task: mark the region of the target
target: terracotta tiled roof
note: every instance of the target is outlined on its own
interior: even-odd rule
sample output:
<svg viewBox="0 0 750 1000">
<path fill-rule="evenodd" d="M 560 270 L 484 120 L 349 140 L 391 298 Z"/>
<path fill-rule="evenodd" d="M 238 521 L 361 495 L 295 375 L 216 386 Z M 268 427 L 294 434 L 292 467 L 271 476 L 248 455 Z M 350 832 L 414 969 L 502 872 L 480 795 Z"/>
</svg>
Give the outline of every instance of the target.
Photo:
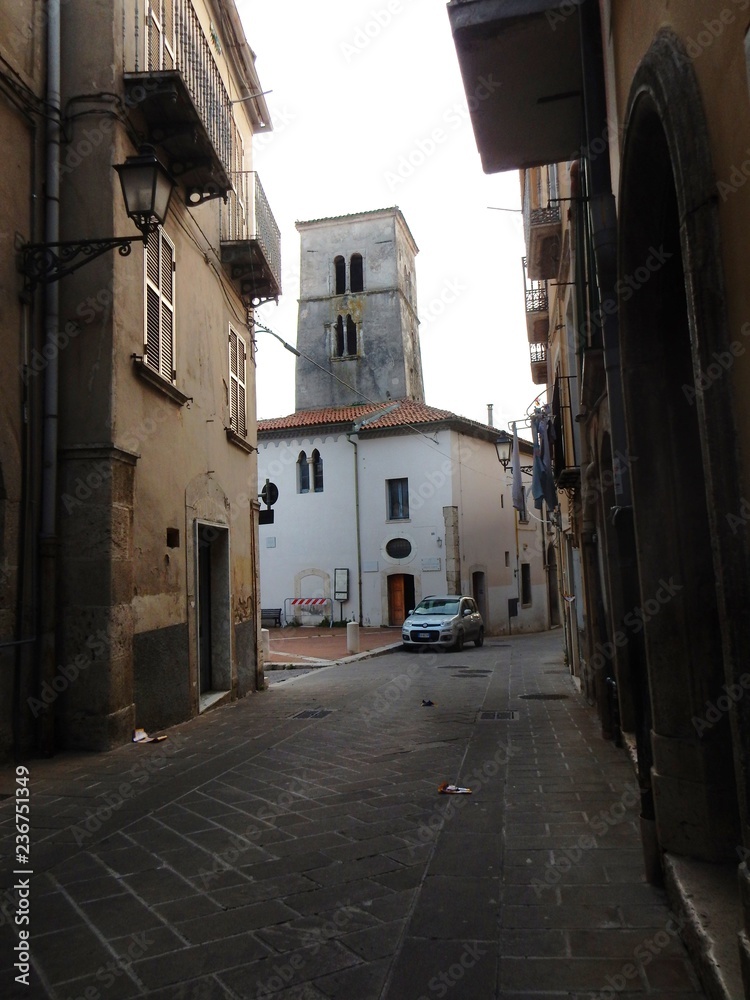
<svg viewBox="0 0 750 1000">
<path fill-rule="evenodd" d="M 258 421 L 258 433 L 280 430 L 348 423 L 356 423 L 366 419 L 366 430 L 459 420 L 464 420 L 450 411 L 436 408 L 412 399 L 401 399 L 379 404 L 368 404 L 297 411 L 287 416 Z M 376 415 L 382 412 L 382 416 Z"/>
<path fill-rule="evenodd" d="M 381 408 L 372 404 L 363 404 L 350 406 L 315 409 L 297 411 L 286 416 L 258 421 L 258 432 L 344 423 L 352 423 L 364 416 Z"/>
</svg>

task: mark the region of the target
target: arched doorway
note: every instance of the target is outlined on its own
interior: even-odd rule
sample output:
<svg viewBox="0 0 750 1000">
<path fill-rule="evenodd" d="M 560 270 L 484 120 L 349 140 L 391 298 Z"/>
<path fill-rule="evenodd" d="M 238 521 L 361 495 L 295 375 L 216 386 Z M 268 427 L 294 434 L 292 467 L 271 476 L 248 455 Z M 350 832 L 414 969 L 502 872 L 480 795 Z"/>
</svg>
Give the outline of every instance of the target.
<svg viewBox="0 0 750 1000">
<path fill-rule="evenodd" d="M 722 301 L 721 248 L 715 223 L 710 144 L 699 92 L 691 64 L 675 35 L 665 31 L 657 40 L 636 74 L 629 101 L 621 180 L 620 265 L 621 349 L 625 411 L 631 466 L 640 602 L 624 619 L 628 634 L 644 641 L 652 715 L 653 783 L 658 838 L 662 849 L 712 861 L 733 857 L 738 839 L 738 813 L 729 714 L 699 733 L 697 724 L 726 681 L 717 579 L 721 574 L 721 561 L 709 511 L 729 498 L 716 496 L 713 469 L 727 453 L 726 429 L 716 417 L 730 407 L 728 379 L 708 405 L 696 405 L 695 376 L 711 360 L 711 352 L 729 346 Z"/>
</svg>

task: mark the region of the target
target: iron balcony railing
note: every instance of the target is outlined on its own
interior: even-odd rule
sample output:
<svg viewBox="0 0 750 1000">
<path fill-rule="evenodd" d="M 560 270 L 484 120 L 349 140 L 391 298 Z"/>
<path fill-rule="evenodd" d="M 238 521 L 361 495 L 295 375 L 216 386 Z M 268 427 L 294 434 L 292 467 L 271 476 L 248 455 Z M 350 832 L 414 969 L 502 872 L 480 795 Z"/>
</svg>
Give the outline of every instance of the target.
<svg viewBox="0 0 750 1000">
<path fill-rule="evenodd" d="M 530 360 L 531 364 L 542 363 L 546 364 L 547 358 L 547 344 L 533 343 L 529 345 L 530 351 Z"/>
<path fill-rule="evenodd" d="M 524 280 L 525 297 L 526 313 L 544 313 L 548 312 L 548 291 L 546 281 L 530 279 L 528 275 L 527 258 L 523 256 L 522 261 Z"/>
<path fill-rule="evenodd" d="M 190 0 L 130 0 L 128 7 L 132 15 L 132 26 L 125 25 L 125 31 L 134 31 L 134 72 L 139 73 L 151 73 L 176 70 L 181 76 L 217 155 L 228 173 L 237 166 L 240 148 L 237 129 L 232 110 L 232 104 L 200 21 Z M 132 51 L 132 47 L 126 38 L 126 51 Z"/>
<path fill-rule="evenodd" d="M 531 231 L 533 227 L 561 224 L 561 217 L 558 196 L 557 164 L 551 164 L 544 170 L 540 168 L 526 170 L 524 181 L 523 215 L 526 245 L 529 246 Z M 532 208 L 531 188 L 532 176 L 537 185 L 536 198 L 537 205 L 546 207 Z"/>
<path fill-rule="evenodd" d="M 256 242 L 262 251 L 266 261 L 279 287 L 281 283 L 281 261 L 280 230 L 272 212 L 257 172 L 253 171 L 242 171 L 229 175 L 233 190 L 230 191 L 226 202 L 222 204 L 220 224 L 220 238 L 222 242 L 238 243 L 247 242 Z"/>
</svg>

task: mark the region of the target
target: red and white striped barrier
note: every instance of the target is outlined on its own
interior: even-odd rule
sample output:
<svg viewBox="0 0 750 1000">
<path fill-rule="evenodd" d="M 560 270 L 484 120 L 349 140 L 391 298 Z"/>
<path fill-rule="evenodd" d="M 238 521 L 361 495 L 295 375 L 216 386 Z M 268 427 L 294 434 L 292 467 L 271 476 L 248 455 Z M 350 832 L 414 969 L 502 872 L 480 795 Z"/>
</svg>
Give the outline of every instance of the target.
<svg viewBox="0 0 750 1000">
<path fill-rule="evenodd" d="M 332 627 L 333 609 L 333 603 L 331 597 L 313 597 L 301 598 L 287 598 L 285 602 L 285 617 L 288 623 L 294 618 L 295 614 L 300 612 L 315 615 L 320 615 L 328 618 L 329 627 Z"/>
</svg>

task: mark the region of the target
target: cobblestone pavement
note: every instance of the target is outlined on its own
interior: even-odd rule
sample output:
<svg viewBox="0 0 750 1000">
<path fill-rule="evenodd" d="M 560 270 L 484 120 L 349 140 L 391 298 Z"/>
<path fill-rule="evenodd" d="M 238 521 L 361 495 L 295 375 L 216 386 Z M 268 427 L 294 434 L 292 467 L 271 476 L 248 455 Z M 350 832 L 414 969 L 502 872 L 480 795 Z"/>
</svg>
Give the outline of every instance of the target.
<svg viewBox="0 0 750 1000">
<path fill-rule="evenodd" d="M 165 742 L 126 746 L 102 755 L 65 754 L 48 761 L 30 761 L 31 876 L 17 859 L 14 797 L 0 803 L 3 921 L 0 930 L 0 996 L 76 1000 L 268 998 L 279 1000 L 550 1000 L 554 998 L 696 1000 L 703 997 L 679 940 L 678 927 L 662 893 L 643 882 L 633 771 L 625 753 L 600 738 L 594 712 L 578 695 L 562 662 L 560 632 L 498 640 L 454 654 L 397 652 L 310 673 L 170 730 Z M 31 966 L 29 987 L 16 983 L 27 947 L 15 934 L 28 928 Z M 442 781 L 472 787 L 472 795 L 438 795 Z M 1 775 L 0 793 L 12 795 L 15 776 L 10 768 Z"/>
</svg>

